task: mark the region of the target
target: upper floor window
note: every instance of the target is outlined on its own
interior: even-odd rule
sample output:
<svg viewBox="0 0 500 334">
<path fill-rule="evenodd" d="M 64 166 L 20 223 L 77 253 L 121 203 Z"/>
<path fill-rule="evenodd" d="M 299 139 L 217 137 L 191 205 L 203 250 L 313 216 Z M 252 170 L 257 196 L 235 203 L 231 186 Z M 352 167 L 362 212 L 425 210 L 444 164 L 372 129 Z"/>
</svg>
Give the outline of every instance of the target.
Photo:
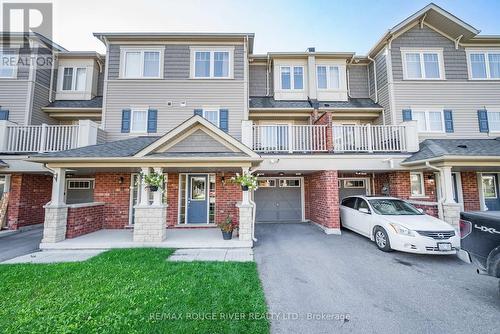
<svg viewBox="0 0 500 334">
<path fill-rule="evenodd" d="M 413 80 L 435 80 L 444 79 L 444 72 L 442 50 L 416 50 L 402 49 L 403 73 L 404 79 Z"/>
<path fill-rule="evenodd" d="M 148 50 L 136 49 L 126 49 L 122 51 L 122 78 L 161 78 L 162 58 L 163 50 L 146 49 Z"/>
<path fill-rule="evenodd" d="M 412 119 L 417 121 L 417 127 L 419 132 L 444 132 L 444 122 L 443 111 L 418 111 L 412 110 Z"/>
<path fill-rule="evenodd" d="M 500 79 L 500 50 L 498 51 L 472 51 L 468 52 L 468 56 L 469 74 L 471 79 Z"/>
<path fill-rule="evenodd" d="M 280 68 L 281 90 L 302 90 L 304 87 L 304 66 L 281 66 Z"/>
<path fill-rule="evenodd" d="M 340 71 L 338 66 L 327 66 L 321 65 L 317 67 L 317 89 L 340 89 Z"/>
<path fill-rule="evenodd" d="M 488 127 L 490 132 L 500 132 L 500 111 L 487 111 L 488 121 Z"/>
<path fill-rule="evenodd" d="M 0 78 L 12 78 L 16 77 L 17 73 L 17 57 L 15 54 L 8 52 L 4 51 L 0 51 Z"/>
<path fill-rule="evenodd" d="M 217 48 L 213 49 L 201 48 L 196 49 L 192 49 L 192 77 L 195 78 L 209 79 L 214 78 L 231 78 L 232 74 L 232 50 L 225 48 Z"/>
<path fill-rule="evenodd" d="M 137 133 L 143 133 L 147 132 L 148 113 L 148 109 L 144 108 L 145 109 L 132 109 L 131 112 L 131 119 L 130 132 Z"/>
<path fill-rule="evenodd" d="M 219 110 L 217 109 L 203 109 L 203 117 L 216 126 L 219 127 Z"/>
<path fill-rule="evenodd" d="M 62 90 L 65 91 L 84 91 L 86 87 L 86 67 L 64 67 L 62 69 L 63 73 Z"/>
</svg>

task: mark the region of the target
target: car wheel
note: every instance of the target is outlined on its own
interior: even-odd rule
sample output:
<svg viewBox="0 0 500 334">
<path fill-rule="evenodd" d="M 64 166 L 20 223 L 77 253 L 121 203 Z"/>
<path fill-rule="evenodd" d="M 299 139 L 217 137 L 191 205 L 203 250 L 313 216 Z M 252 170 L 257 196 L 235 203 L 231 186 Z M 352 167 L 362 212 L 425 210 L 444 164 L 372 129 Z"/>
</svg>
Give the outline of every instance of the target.
<svg viewBox="0 0 500 334">
<path fill-rule="evenodd" d="M 383 228 L 379 227 L 378 226 L 375 230 L 374 235 L 375 243 L 379 249 L 385 252 L 388 252 L 392 250 L 390 246 L 389 238 L 387 233 Z"/>
</svg>

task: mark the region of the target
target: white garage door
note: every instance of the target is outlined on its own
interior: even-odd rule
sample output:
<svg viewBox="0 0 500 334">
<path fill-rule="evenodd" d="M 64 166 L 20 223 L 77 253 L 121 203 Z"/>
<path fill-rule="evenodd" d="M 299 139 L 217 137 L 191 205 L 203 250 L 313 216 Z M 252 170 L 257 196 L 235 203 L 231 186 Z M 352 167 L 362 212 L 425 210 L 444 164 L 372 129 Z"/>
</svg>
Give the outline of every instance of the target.
<svg viewBox="0 0 500 334">
<path fill-rule="evenodd" d="M 259 188 L 255 191 L 256 217 L 256 222 L 297 222 L 302 220 L 302 178 L 269 178 L 259 180 Z"/>
</svg>

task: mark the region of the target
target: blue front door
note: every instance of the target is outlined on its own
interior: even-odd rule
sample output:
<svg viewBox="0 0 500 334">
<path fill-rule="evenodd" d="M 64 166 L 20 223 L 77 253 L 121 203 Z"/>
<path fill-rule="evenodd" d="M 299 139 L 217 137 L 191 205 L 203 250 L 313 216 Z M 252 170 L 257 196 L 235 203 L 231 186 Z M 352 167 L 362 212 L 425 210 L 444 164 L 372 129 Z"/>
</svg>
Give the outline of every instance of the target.
<svg viewBox="0 0 500 334">
<path fill-rule="evenodd" d="M 482 180 L 483 194 L 486 208 L 490 211 L 500 211 L 500 198 L 499 194 L 500 192 L 498 178 L 498 174 L 482 174 Z"/>
<path fill-rule="evenodd" d="M 188 175 L 187 214 L 187 223 L 195 224 L 206 223 L 208 222 L 208 202 L 207 183 L 208 179 L 207 175 Z"/>
</svg>

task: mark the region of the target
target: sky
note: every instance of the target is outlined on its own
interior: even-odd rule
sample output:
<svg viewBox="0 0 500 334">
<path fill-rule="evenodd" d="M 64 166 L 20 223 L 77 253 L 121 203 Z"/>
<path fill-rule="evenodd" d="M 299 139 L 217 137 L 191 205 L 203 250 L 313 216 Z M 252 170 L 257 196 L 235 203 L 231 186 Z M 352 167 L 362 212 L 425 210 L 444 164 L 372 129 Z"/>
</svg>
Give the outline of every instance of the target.
<svg viewBox="0 0 500 334">
<path fill-rule="evenodd" d="M 96 32 L 255 32 L 254 53 L 259 54 L 274 51 L 303 51 L 308 47 L 316 47 L 316 51 L 336 51 L 355 52 L 359 55 L 364 55 L 387 30 L 428 4 L 430 1 L 414 0 L 329 0 L 198 0 L 53 0 L 53 41 L 72 51 L 96 51 L 104 53 L 106 48 L 91 33 Z M 436 0 L 435 3 L 481 31 L 482 34 L 500 34 L 500 0 Z M 0 0 L 0 2 L 16 2 L 17 0 Z M 23 1 L 26 2 L 40 2 L 39 0 Z"/>
</svg>

